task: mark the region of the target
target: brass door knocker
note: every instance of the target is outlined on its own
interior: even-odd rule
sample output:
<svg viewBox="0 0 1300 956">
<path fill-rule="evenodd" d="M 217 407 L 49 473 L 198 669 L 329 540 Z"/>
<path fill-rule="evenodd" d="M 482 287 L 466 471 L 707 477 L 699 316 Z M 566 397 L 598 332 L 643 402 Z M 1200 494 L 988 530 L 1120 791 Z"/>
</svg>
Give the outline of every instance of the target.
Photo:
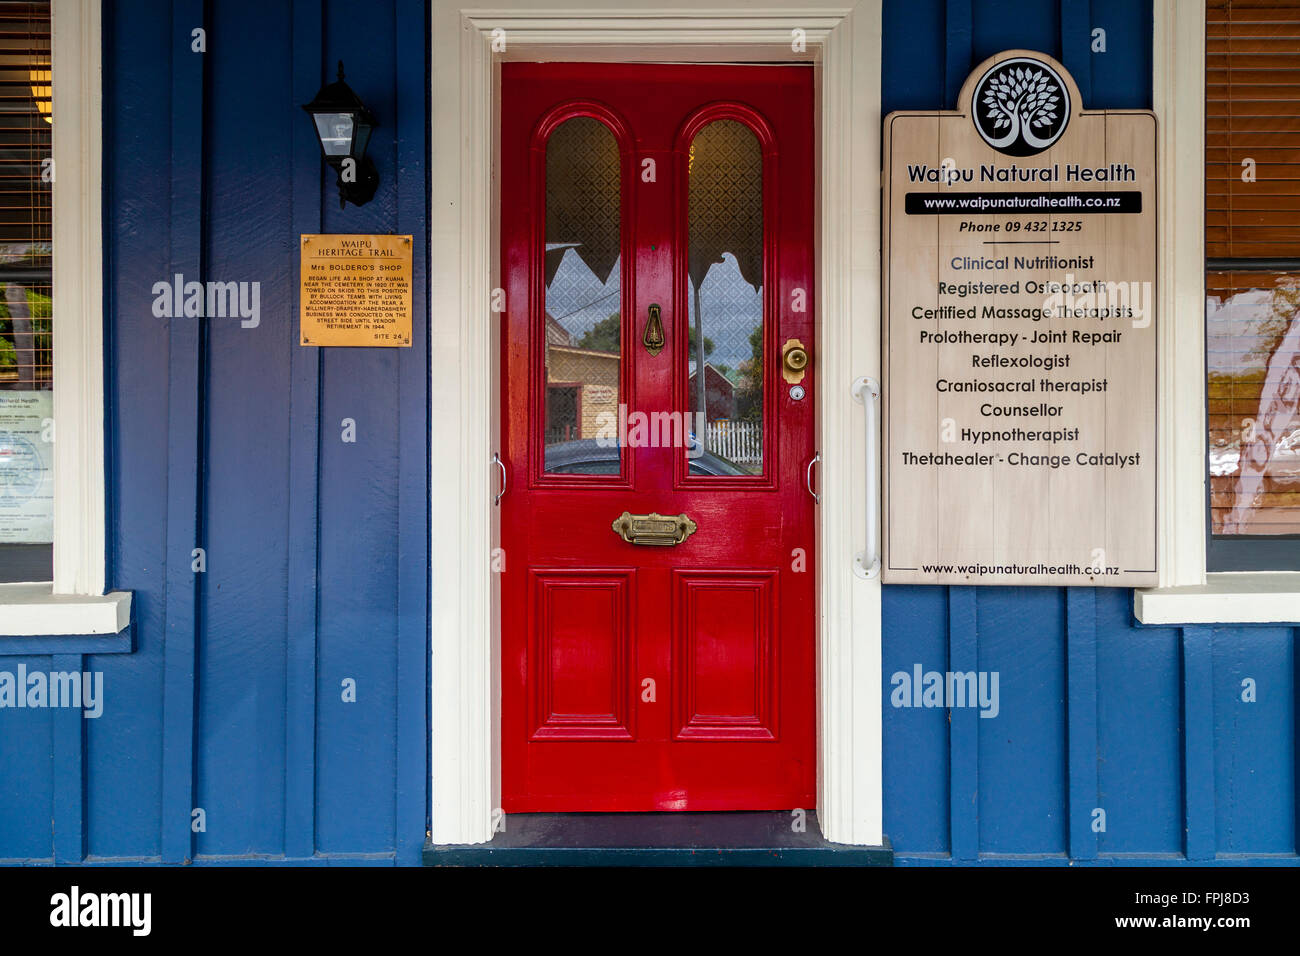
<svg viewBox="0 0 1300 956">
<path fill-rule="evenodd" d="M 655 357 L 662 349 L 665 343 L 665 339 L 663 327 L 661 320 L 661 310 L 659 304 L 653 303 L 648 306 L 648 315 L 643 334 L 642 342 L 648 354 Z"/>
</svg>

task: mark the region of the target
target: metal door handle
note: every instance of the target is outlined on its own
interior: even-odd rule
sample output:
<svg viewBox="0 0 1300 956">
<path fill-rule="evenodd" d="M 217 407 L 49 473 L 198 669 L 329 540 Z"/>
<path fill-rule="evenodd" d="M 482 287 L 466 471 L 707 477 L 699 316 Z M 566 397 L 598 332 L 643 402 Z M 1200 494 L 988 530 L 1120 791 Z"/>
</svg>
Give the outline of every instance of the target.
<svg viewBox="0 0 1300 956">
<path fill-rule="evenodd" d="M 855 575 L 863 579 L 874 579 L 880 572 L 879 539 L 879 479 L 878 468 L 879 424 L 877 418 L 876 402 L 880 394 L 880 385 L 874 378 L 862 376 L 853 381 L 852 390 L 853 397 L 865 406 L 866 434 L 867 513 L 865 550 L 854 556 L 853 568 Z"/>
<path fill-rule="evenodd" d="M 507 472 L 504 464 L 497 453 L 493 453 L 493 462 L 500 468 L 501 476 L 501 483 L 499 492 L 494 496 L 494 506 L 499 505 L 501 499 L 507 489 Z"/>
<path fill-rule="evenodd" d="M 611 527 L 627 543 L 638 545 L 648 545 L 669 546 L 680 544 L 697 530 L 697 524 L 685 514 L 673 515 L 664 515 L 657 513 L 635 515 L 626 511 L 615 519 Z"/>
<path fill-rule="evenodd" d="M 806 470 L 806 488 L 816 503 L 820 503 L 820 496 L 813 490 L 811 479 L 813 466 L 820 461 L 820 453 L 816 453 L 812 459 L 808 463 Z"/>
</svg>

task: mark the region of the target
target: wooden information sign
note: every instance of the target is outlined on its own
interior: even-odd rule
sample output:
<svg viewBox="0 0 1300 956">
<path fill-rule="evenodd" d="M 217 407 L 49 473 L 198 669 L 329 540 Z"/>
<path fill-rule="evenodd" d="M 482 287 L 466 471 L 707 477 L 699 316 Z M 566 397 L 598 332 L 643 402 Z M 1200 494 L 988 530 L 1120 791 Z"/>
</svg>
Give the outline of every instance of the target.
<svg viewBox="0 0 1300 956">
<path fill-rule="evenodd" d="M 302 235 L 301 240 L 300 275 L 300 344 L 307 346 L 351 346 L 409 347 L 411 343 L 412 235 Z"/>
<path fill-rule="evenodd" d="M 884 540 L 883 581 L 894 583 L 1140 586 L 1156 584 L 1156 512 L 1155 117 L 1150 111 L 1083 111 L 1078 87 L 1059 62 L 1037 52 L 1008 50 L 981 63 L 963 84 L 956 112 L 892 112 L 884 122 L 884 340 L 883 367 Z"/>
</svg>

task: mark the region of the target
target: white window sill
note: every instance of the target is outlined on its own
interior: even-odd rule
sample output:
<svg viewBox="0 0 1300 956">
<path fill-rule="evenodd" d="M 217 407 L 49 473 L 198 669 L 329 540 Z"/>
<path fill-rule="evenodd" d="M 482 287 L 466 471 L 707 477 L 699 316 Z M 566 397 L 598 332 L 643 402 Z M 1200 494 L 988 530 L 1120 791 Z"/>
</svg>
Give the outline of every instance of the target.
<svg viewBox="0 0 1300 956">
<path fill-rule="evenodd" d="M 80 635 L 117 635 L 130 623 L 131 592 L 115 591 L 103 596 L 53 595 L 51 583 L 0 584 L 0 636 L 31 637 Z"/>
<path fill-rule="evenodd" d="M 1134 612 L 1139 622 L 1146 624 L 1243 624 L 1300 622 L 1300 572 L 1235 572 L 1207 574 L 1205 585 L 1134 590 Z"/>
</svg>

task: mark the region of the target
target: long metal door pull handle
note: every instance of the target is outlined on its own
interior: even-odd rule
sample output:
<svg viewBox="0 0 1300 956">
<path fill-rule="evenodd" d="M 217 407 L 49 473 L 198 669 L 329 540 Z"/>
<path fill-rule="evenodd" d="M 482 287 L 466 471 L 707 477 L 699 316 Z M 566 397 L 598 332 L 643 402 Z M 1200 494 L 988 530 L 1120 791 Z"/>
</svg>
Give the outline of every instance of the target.
<svg viewBox="0 0 1300 956">
<path fill-rule="evenodd" d="M 813 458 L 809 461 L 806 470 L 806 487 L 808 492 L 814 499 L 816 503 L 820 502 L 820 495 L 814 491 L 812 485 L 812 472 L 814 465 L 820 462 L 820 453 L 816 453 Z"/>
<path fill-rule="evenodd" d="M 876 379 L 862 375 L 852 384 L 852 395 L 865 406 L 866 439 L 867 513 L 865 550 L 854 556 L 853 566 L 854 574 L 863 579 L 873 579 L 879 574 L 881 565 L 878 542 L 880 518 L 879 511 L 879 427 L 876 404 L 880 394 L 880 385 Z"/>
<path fill-rule="evenodd" d="M 494 506 L 499 505 L 501 499 L 506 492 L 507 488 L 507 473 L 505 465 L 497 453 L 493 453 L 493 462 L 500 468 L 501 480 L 500 489 L 494 498 Z"/>
</svg>

